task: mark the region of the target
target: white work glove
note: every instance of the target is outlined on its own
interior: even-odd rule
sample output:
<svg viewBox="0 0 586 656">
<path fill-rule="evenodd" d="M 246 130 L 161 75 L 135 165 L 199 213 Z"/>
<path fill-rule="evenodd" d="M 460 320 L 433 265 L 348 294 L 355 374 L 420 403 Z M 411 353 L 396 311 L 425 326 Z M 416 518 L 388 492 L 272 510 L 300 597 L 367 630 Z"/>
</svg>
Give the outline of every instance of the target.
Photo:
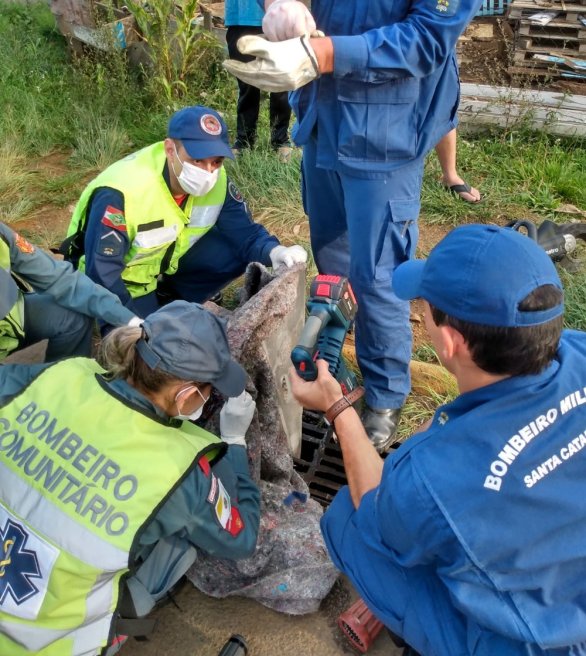
<svg viewBox="0 0 586 656">
<path fill-rule="evenodd" d="M 280 92 L 294 90 L 318 78 L 320 74 L 316 55 L 306 35 L 280 42 L 271 42 L 259 36 L 251 35 L 245 35 L 238 40 L 237 47 L 242 54 L 253 56 L 254 60 L 246 63 L 230 59 L 223 62 L 223 66 L 232 74 L 239 79 L 248 84 L 269 92 Z"/>
<path fill-rule="evenodd" d="M 256 406 L 255 402 L 249 393 L 244 391 L 237 397 L 229 398 L 220 412 L 220 434 L 222 441 L 230 445 L 237 445 L 246 446 L 245 436 L 254 415 Z"/>
<path fill-rule="evenodd" d="M 304 248 L 298 245 L 287 247 L 280 245 L 275 247 L 270 251 L 269 256 L 271 260 L 273 269 L 276 269 L 283 265 L 289 268 L 297 264 L 307 262 L 307 253 Z"/>
<path fill-rule="evenodd" d="M 316 24 L 312 15 L 304 4 L 297 0 L 275 0 L 266 12 L 263 18 L 262 24 L 263 32 L 270 41 L 282 41 L 301 36 L 305 34 L 310 35 L 316 30 Z"/>
</svg>

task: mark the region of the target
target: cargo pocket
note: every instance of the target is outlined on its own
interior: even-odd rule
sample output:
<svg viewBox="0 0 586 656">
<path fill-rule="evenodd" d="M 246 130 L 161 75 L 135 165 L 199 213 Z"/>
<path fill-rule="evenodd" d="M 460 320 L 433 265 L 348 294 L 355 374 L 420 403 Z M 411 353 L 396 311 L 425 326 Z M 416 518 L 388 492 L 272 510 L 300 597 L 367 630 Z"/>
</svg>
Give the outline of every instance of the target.
<svg viewBox="0 0 586 656">
<path fill-rule="evenodd" d="M 417 222 L 420 206 L 419 199 L 406 201 L 389 201 L 386 224 L 382 228 L 377 246 L 374 276 L 375 280 L 380 281 L 390 279 L 395 268 L 414 256 L 418 238 L 418 226 Z"/>
<path fill-rule="evenodd" d="M 417 137 L 415 104 L 419 94 L 420 81 L 416 77 L 375 84 L 340 79 L 338 86 L 341 117 L 338 138 L 338 158 L 342 161 L 371 162 L 388 162 L 393 160 L 410 159 L 415 156 L 417 147 Z"/>
</svg>

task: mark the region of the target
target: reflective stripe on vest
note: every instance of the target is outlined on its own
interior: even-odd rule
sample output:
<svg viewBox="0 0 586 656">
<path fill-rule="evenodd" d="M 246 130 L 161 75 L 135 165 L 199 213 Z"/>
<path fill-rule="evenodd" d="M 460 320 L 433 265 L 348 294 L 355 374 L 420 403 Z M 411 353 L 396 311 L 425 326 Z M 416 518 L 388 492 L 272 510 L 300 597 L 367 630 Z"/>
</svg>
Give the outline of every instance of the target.
<svg viewBox="0 0 586 656">
<path fill-rule="evenodd" d="M 177 428 L 130 408 L 107 391 L 96 375 L 101 371 L 93 360 L 72 359 L 55 364 L 42 372 L 21 394 L 0 410 L 0 588 L 0 654 L 20 654 L 18 645 L 25 645 L 27 652 L 73 656 L 98 653 L 105 646 L 114 610 L 117 604 L 120 578 L 128 569 L 131 549 L 138 534 L 183 477 L 189 473 L 203 452 L 211 459 L 222 449 L 216 437 L 189 423 Z"/>
<path fill-rule="evenodd" d="M 158 142 L 126 157 L 110 166 L 86 187 L 75 209 L 68 231 L 68 237 L 85 229 L 87 207 L 94 191 L 100 187 L 111 187 L 123 194 L 127 235 L 130 242 L 130 249 L 124 259 L 126 267 L 122 273 L 122 278 L 130 294 L 135 298 L 149 293 L 156 288 L 157 276 L 164 272 L 171 274 L 176 272 L 179 258 L 187 249 L 207 232 L 216 222 L 224 202 L 227 188 L 227 178 L 224 166 L 220 170 L 218 181 L 209 193 L 201 197 L 189 196 L 183 211 L 176 203 L 162 175 L 166 159 L 163 142 Z M 81 257 L 78 265 L 82 271 L 85 267 L 85 258 Z"/>
<path fill-rule="evenodd" d="M 24 338 L 24 299 L 19 289 L 16 302 L 12 307 L 7 315 L 0 320 L 0 360 L 2 360 L 21 346 Z M 8 243 L 2 238 L 0 238 L 0 267 L 10 274 L 11 270 L 10 255 L 10 248 Z M 11 280 L 12 284 L 17 287 L 15 282 Z M 5 289 L 3 293 L 7 293 Z"/>
</svg>

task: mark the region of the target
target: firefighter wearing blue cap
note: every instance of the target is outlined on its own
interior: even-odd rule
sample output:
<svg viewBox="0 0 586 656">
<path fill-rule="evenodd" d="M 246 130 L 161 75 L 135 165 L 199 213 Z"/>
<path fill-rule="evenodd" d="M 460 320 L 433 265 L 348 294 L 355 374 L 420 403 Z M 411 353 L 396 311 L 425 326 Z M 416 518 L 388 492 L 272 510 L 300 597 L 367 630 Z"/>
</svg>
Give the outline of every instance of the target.
<svg viewBox="0 0 586 656">
<path fill-rule="evenodd" d="M 368 434 L 379 451 L 385 451 L 395 442 L 401 407 L 410 388 L 409 371 L 411 340 L 408 305 L 393 292 L 393 273 L 397 266 L 415 254 L 424 157 L 457 124 L 459 81 L 454 49 L 458 38 L 478 9 L 480 0 L 347 0 L 312 0 L 310 12 L 299 0 L 265 0 L 264 32 L 269 40 L 247 35 L 238 40 L 240 51 L 256 59 L 248 64 L 230 60 L 224 65 L 239 79 L 269 91 L 291 89 L 290 102 L 298 119 L 291 135 L 296 143 L 303 146 L 302 189 L 304 208 L 309 217 L 312 249 L 319 272 L 349 276 L 357 298 L 356 351 L 364 381 L 366 405 L 363 417 Z M 311 38 L 318 28 L 326 37 Z"/>
<path fill-rule="evenodd" d="M 16 351 L 47 338 L 46 361 L 53 361 L 72 356 L 89 356 L 91 351 L 91 340 L 94 323 L 97 318 L 116 326 L 140 323 L 139 318 L 122 305 L 117 297 L 72 268 L 71 264 L 56 260 L 6 225 L 0 222 L 0 361 Z"/>
<path fill-rule="evenodd" d="M 62 656 L 84 656 L 116 653 L 129 635 L 147 635 L 154 622 L 142 619 L 190 567 L 200 549 L 221 558 L 240 559 L 254 552 L 259 524 L 260 494 L 249 473 L 245 436 L 255 413 L 255 402 L 245 390 L 246 372 L 231 357 L 223 321 L 196 304 L 176 300 L 148 317 L 141 327 L 121 327 L 110 332 L 103 342 L 103 368 L 88 358 L 71 358 L 52 365 L 3 365 L 0 370 L 0 654 L 58 654 Z M 214 388 L 228 398 L 220 412 L 220 439 L 192 423 L 199 417 Z"/>
<path fill-rule="evenodd" d="M 307 254 L 301 246 L 284 247 L 260 225 L 254 222 L 241 194 L 227 176 L 223 164 L 225 157 L 233 158 L 226 124 L 217 112 L 207 107 L 195 106 L 179 110 L 170 118 L 167 138 L 130 155 L 109 167 L 88 185 L 75 208 L 63 248 L 70 259 L 92 279 L 117 294 L 125 305 L 144 317 L 172 298 L 201 303 L 213 296 L 232 280 L 242 274 L 247 264 L 253 260 L 275 267 L 306 261 Z"/>
<path fill-rule="evenodd" d="M 347 574 L 373 613 L 417 652 L 425 656 L 569 655 L 586 653 L 586 509 L 581 501 L 586 493 L 586 333 L 563 329 L 563 289 L 552 261 L 534 241 L 509 229 L 471 224 L 453 230 L 431 252 L 427 261 L 414 260 L 398 266 L 394 281 L 396 294 L 405 301 L 418 297 L 424 299 L 426 328 L 441 361 L 455 376 L 461 394 L 453 401 L 439 407 L 427 425 L 383 461 L 370 443 L 358 417 L 321 360 L 317 382 L 306 383 L 292 373 L 294 394 L 305 406 L 324 410 L 336 427 L 349 485 L 338 493 L 322 520 L 322 529 L 330 555 L 338 568 Z"/>
</svg>

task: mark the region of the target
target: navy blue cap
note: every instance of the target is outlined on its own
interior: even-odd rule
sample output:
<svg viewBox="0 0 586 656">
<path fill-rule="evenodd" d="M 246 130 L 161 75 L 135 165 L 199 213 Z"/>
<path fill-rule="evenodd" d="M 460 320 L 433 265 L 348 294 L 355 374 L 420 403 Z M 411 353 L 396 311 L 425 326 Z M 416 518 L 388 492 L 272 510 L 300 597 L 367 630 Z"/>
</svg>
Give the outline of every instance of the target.
<svg viewBox="0 0 586 656">
<path fill-rule="evenodd" d="M 219 113 L 210 108 L 201 106 L 190 106 L 182 109 L 173 114 L 168 125 L 168 137 L 180 140 L 191 159 L 202 159 L 221 156 L 235 159 L 230 146 L 227 126 Z"/>
<path fill-rule="evenodd" d="M 182 380 L 213 384 L 224 396 L 232 397 L 240 395 L 244 390 L 247 376 L 245 371 L 237 362 L 232 359 L 223 320 L 208 311 L 198 304 L 184 301 L 174 301 L 148 316 L 142 325 L 143 335 L 136 344 L 137 351 L 148 366 L 152 369 L 159 369 Z"/>
<path fill-rule="evenodd" d="M 563 314 L 563 302 L 553 308 L 541 311 L 521 311 L 517 308 L 522 300 L 539 286 L 550 285 L 563 289 L 555 266 L 547 254 L 535 241 L 516 231 L 491 225 L 466 225 L 454 229 L 431 251 L 427 260 L 412 260 L 399 265 L 393 275 L 393 288 L 397 296 L 404 300 L 422 298 L 438 309 L 455 318 L 477 324 L 504 327 L 521 327 L 541 324 Z"/>
</svg>

